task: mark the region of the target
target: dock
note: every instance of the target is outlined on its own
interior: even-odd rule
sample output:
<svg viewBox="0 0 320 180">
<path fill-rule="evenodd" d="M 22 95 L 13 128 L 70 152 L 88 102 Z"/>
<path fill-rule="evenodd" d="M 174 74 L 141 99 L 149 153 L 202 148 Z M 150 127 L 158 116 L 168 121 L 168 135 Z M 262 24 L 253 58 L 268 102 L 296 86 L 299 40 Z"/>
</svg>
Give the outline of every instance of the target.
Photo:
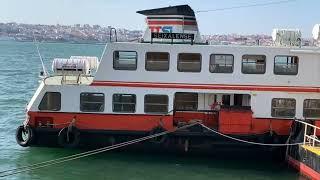
<svg viewBox="0 0 320 180">
<path fill-rule="evenodd" d="M 299 128 L 303 130 L 297 133 L 301 135 L 303 135 L 303 142 L 302 144 L 297 146 L 298 147 L 291 147 L 288 152 L 287 156 L 287 160 L 290 165 L 296 169 L 304 176 L 313 180 L 320 180 L 320 141 L 318 138 L 320 130 L 320 128 L 314 125 L 304 122 L 298 121 L 303 124 L 304 128 Z M 297 136 L 299 140 L 299 135 Z"/>
</svg>

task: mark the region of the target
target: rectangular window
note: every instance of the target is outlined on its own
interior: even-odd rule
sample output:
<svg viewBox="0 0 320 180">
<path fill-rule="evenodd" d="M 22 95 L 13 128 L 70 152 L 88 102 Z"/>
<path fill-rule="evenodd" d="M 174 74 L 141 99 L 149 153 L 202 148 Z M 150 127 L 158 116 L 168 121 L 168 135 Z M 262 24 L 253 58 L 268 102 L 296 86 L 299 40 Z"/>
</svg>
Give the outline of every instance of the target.
<svg viewBox="0 0 320 180">
<path fill-rule="evenodd" d="M 297 75 L 298 73 L 298 64 L 299 58 L 296 56 L 275 56 L 274 63 L 274 74 L 281 75 Z"/>
<path fill-rule="evenodd" d="M 61 107 L 61 93 L 57 92 L 46 92 L 41 101 L 38 107 L 39 110 L 56 111 L 60 111 Z"/>
<path fill-rule="evenodd" d="M 136 104 L 136 95 L 132 94 L 114 94 L 113 97 L 113 112 L 120 112 L 129 113 L 133 113 L 135 112 Z"/>
<path fill-rule="evenodd" d="M 272 110 L 271 115 L 274 117 L 285 117 L 290 118 L 295 116 L 296 99 L 282 98 L 275 98 L 273 99 L 272 100 Z"/>
<path fill-rule="evenodd" d="M 178 56 L 178 63 L 177 67 L 179 72 L 200 72 L 201 70 L 201 54 L 197 53 L 180 53 Z"/>
<path fill-rule="evenodd" d="M 243 55 L 242 58 L 242 73 L 247 74 L 264 74 L 266 70 L 266 56 L 264 55 Z"/>
<path fill-rule="evenodd" d="M 211 73 L 233 73 L 234 56 L 229 54 L 212 54 L 210 57 L 210 65 L 209 69 Z"/>
<path fill-rule="evenodd" d="M 175 106 L 174 104 L 175 110 L 188 110 L 192 111 L 197 110 L 198 106 L 198 94 L 196 93 L 182 93 L 179 92 L 175 93 Z"/>
<path fill-rule="evenodd" d="M 145 65 L 145 69 L 148 71 L 168 71 L 169 69 L 169 53 L 165 52 L 147 52 L 146 54 Z"/>
<path fill-rule="evenodd" d="M 116 70 L 136 70 L 137 68 L 137 52 L 133 51 L 114 51 L 113 58 L 113 68 Z"/>
<path fill-rule="evenodd" d="M 144 100 L 144 111 L 147 113 L 155 113 L 164 114 L 168 113 L 168 96 L 166 95 L 153 95 L 149 94 L 151 95 L 145 95 Z"/>
<path fill-rule="evenodd" d="M 103 112 L 104 110 L 104 100 L 105 102 L 104 94 L 102 93 L 89 93 L 85 92 L 80 94 L 80 110 L 83 112 Z"/>
<path fill-rule="evenodd" d="M 320 99 L 306 99 L 305 101 L 304 99 L 303 108 L 303 116 L 307 118 L 319 118 L 320 116 Z"/>
</svg>

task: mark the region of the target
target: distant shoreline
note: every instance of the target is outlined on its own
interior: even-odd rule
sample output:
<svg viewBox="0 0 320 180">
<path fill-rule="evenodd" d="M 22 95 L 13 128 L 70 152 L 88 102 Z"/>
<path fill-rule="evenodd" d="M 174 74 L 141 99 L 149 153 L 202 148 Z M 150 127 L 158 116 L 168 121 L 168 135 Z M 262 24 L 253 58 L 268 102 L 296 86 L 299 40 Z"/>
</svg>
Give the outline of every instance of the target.
<svg viewBox="0 0 320 180">
<path fill-rule="evenodd" d="M 80 42 L 64 41 L 42 41 L 39 43 L 46 43 L 53 44 L 57 43 L 56 44 L 60 43 L 69 44 L 83 44 L 98 45 L 104 45 L 107 43 L 93 42 Z M 10 42 L 14 42 L 27 43 L 31 43 L 34 41 L 23 41 L 12 39 L 0 39 L 0 42 L 6 42 L 4 41 Z"/>
</svg>

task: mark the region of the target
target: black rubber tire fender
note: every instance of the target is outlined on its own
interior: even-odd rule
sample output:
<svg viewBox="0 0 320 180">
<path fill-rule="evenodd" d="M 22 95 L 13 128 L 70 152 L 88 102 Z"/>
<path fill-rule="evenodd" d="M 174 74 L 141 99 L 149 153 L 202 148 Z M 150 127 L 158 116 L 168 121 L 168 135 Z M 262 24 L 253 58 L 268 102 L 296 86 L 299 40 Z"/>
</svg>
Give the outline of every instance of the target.
<svg viewBox="0 0 320 180">
<path fill-rule="evenodd" d="M 16 131 L 16 140 L 19 145 L 23 147 L 27 147 L 33 142 L 35 137 L 33 129 L 29 126 L 23 127 L 25 126 L 22 126 L 22 125 L 18 127 Z M 23 139 L 22 134 L 22 133 L 26 132 L 27 132 L 28 136 L 27 139 Z"/>
<path fill-rule="evenodd" d="M 80 131 L 75 127 L 70 128 L 70 131 L 68 127 L 66 127 L 61 130 L 58 135 L 58 143 L 61 147 L 68 148 L 74 148 L 78 147 L 78 146 L 80 142 Z M 68 141 L 68 137 L 69 135 L 69 139 Z"/>
</svg>

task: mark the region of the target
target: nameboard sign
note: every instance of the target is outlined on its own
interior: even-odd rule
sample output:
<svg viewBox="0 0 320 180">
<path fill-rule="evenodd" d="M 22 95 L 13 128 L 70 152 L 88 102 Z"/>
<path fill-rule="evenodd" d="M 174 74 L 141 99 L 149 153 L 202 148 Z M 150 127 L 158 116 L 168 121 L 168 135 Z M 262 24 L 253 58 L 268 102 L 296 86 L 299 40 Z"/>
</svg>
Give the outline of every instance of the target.
<svg viewBox="0 0 320 180">
<path fill-rule="evenodd" d="M 194 38 L 194 34 L 180 33 L 151 33 L 151 38 L 154 39 L 177 39 L 192 40 L 193 42 Z"/>
</svg>

